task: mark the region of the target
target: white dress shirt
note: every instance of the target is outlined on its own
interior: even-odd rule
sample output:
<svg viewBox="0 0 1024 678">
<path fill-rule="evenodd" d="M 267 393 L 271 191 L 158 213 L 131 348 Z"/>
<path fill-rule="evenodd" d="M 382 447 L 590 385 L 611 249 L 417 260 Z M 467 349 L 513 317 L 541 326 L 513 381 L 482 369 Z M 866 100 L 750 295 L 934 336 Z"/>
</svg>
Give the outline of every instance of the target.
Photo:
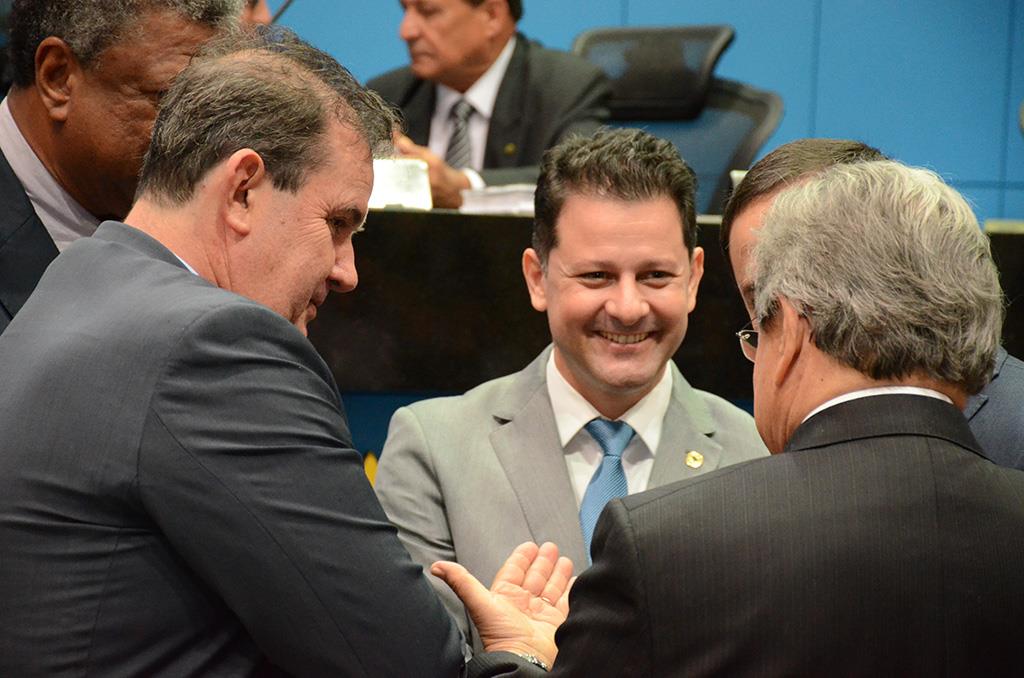
<svg viewBox="0 0 1024 678">
<path fill-rule="evenodd" d="M 434 112 L 431 121 L 429 140 L 429 150 L 444 159 L 453 129 L 451 109 L 459 99 L 464 98 L 473 106 L 473 112 L 467 121 L 471 147 L 471 164 L 469 168 L 461 168 L 469 177 L 474 188 L 483 187 L 484 183 L 477 172 L 483 169 L 486 141 L 498 91 L 506 73 L 516 42 L 515 35 L 506 44 L 493 64 L 464 94 L 441 84 L 437 85 Z"/>
<path fill-rule="evenodd" d="M 553 350 L 546 366 L 546 381 L 561 444 L 578 506 L 594 473 L 601 464 L 603 453 L 599 443 L 583 428 L 590 420 L 603 416 L 566 381 L 556 367 Z M 672 396 L 672 371 L 666 367 L 660 380 L 651 391 L 619 418 L 634 428 L 635 434 L 622 455 L 622 463 L 630 494 L 644 491 L 647 487 L 656 451 L 660 441 L 664 419 Z"/>
<path fill-rule="evenodd" d="M 79 238 L 91 236 L 101 222 L 70 196 L 44 166 L 20 131 L 10 112 L 7 98 L 0 102 L 0 149 L 25 190 L 36 214 L 60 251 Z"/>
<path fill-rule="evenodd" d="M 812 410 L 801 422 L 805 422 L 819 412 L 839 404 L 861 398 L 883 395 L 902 394 L 908 394 L 935 398 L 952 404 L 952 400 L 944 394 L 931 389 L 907 386 L 885 386 L 858 390 L 843 394 L 828 400 Z"/>
</svg>

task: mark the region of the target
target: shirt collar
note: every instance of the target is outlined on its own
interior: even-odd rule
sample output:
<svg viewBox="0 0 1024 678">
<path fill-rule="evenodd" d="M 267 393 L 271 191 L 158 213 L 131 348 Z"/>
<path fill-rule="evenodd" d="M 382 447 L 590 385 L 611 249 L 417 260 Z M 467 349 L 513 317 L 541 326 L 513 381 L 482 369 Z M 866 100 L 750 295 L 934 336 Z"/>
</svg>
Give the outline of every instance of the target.
<svg viewBox="0 0 1024 678">
<path fill-rule="evenodd" d="M 438 84 L 437 91 L 436 110 L 443 112 L 445 117 L 449 116 L 451 108 L 461 98 L 465 99 L 473 106 L 474 112 L 489 121 L 493 113 L 498 91 L 506 73 L 517 40 L 513 35 L 508 41 L 497 58 L 485 72 L 465 93 L 460 93 L 442 84 Z"/>
<path fill-rule="evenodd" d="M 861 398 L 883 395 L 908 394 L 935 398 L 952 404 L 952 400 L 946 395 L 934 390 L 926 388 L 909 386 L 883 386 L 857 390 L 843 394 L 827 401 L 812 410 L 802 421 L 806 421 L 816 414 L 826 409 L 842 403 Z"/>
<path fill-rule="evenodd" d="M 573 388 L 560 373 L 554 361 L 553 349 L 546 364 L 546 381 L 561 445 L 563 449 L 576 434 L 591 420 L 602 416 L 595 407 Z M 664 419 L 671 397 L 673 382 L 672 370 L 666 364 L 661 378 L 651 391 L 618 419 L 630 425 L 652 454 L 656 453 L 661 437 Z"/>
<path fill-rule="evenodd" d="M 38 217 L 60 251 L 79 238 L 92 235 L 100 223 L 99 219 L 92 215 L 71 196 L 48 171 L 22 134 L 9 109 L 8 99 L 4 98 L 0 105 L 0 149 L 23 188 Z"/>
</svg>

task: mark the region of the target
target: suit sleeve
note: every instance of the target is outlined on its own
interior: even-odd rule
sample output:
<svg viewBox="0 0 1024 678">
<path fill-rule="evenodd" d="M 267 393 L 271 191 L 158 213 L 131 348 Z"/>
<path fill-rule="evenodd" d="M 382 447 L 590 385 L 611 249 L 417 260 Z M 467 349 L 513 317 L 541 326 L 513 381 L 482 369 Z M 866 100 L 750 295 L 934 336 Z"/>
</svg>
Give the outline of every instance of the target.
<svg viewBox="0 0 1024 678">
<path fill-rule="evenodd" d="M 449 525 L 443 491 L 434 464 L 433 454 L 420 422 L 413 410 L 401 407 L 394 415 L 390 424 L 387 439 L 381 454 L 375 482 L 375 489 L 380 502 L 392 523 L 397 527 L 400 539 L 414 560 L 427 571 L 433 562 L 440 560 L 457 561 L 458 557 Z M 463 605 L 447 585 L 441 580 L 431 576 L 430 580 L 450 613 L 455 618 L 466 637 L 470 638 L 470 625 Z"/>
<path fill-rule="evenodd" d="M 653 655 L 650 620 L 637 543 L 627 511 L 618 499 L 607 504 L 597 524 L 592 545 L 593 565 L 579 576 L 570 593 L 570 615 L 555 634 L 558 654 L 550 676 L 655 676 L 651 659 Z M 525 678 L 538 675 L 539 669 L 510 653 L 484 653 L 476 655 L 466 668 L 471 678 L 515 676 Z"/>
<path fill-rule="evenodd" d="M 460 635 L 425 578 L 403 549 L 366 481 L 359 454 L 353 450 L 334 381 L 310 344 L 279 317 L 260 307 L 238 305 L 209 312 L 183 331 L 150 404 L 139 455 L 139 493 L 153 519 L 188 567 L 231 609 L 271 661 L 293 675 L 358 675 L 363 676 L 458 675 L 462 664 Z"/>
</svg>

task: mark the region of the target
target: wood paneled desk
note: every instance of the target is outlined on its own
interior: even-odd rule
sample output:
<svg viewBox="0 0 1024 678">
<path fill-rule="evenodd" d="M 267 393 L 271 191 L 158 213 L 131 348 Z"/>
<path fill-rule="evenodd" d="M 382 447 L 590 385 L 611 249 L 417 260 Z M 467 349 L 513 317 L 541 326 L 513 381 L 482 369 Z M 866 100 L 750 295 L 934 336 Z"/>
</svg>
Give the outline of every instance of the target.
<svg viewBox="0 0 1024 678">
<path fill-rule="evenodd" d="M 358 449 L 379 451 L 391 413 L 397 407 L 425 396 L 462 392 L 482 382 L 523 368 L 550 340 L 545 316 L 531 307 L 521 272 L 521 253 L 530 244 L 531 217 L 472 216 L 446 211 L 425 212 L 387 210 L 371 212 L 365 230 L 354 238 L 359 285 L 351 294 L 332 294 L 310 328 L 310 338 L 330 366 L 343 393 Z M 705 270 L 695 311 L 691 315 L 686 338 L 674 359 L 691 384 L 748 407 L 751 400 L 751 364 L 742 356 L 734 333 L 748 321 L 718 242 L 717 217 L 701 217 L 699 243 L 705 250 Z M 1024 235 L 992 234 L 993 246 L 1010 300 L 1024 297 Z M 1024 333 L 1018 301 L 1010 307 L 1005 335 L 1009 352 L 1024 356 Z"/>
</svg>

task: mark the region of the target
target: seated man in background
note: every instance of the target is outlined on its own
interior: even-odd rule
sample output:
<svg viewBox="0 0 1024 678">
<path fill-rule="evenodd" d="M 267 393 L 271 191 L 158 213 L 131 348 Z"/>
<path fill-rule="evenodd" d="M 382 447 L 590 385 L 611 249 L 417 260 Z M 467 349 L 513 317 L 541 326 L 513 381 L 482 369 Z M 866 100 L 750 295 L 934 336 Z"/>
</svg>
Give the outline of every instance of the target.
<svg viewBox="0 0 1024 678">
<path fill-rule="evenodd" d="M 882 152 L 857 141 L 826 139 L 802 139 L 781 146 L 756 163 L 731 197 L 723 214 L 721 234 L 723 247 L 729 255 L 735 277 L 748 312 L 753 310 L 752 275 L 747 269 L 764 213 L 769 209 L 776 195 L 788 186 L 836 164 L 884 159 Z M 999 464 L 1024 470 L 1024 362 L 1010 355 L 1001 346 L 996 353 L 992 378 L 981 392 L 970 396 L 964 409 L 968 422 L 986 457 Z"/>
<path fill-rule="evenodd" d="M 484 581 L 491 581 L 507 554 L 519 543 L 552 541 L 581 568 L 588 564 L 593 526 L 607 499 L 703 474 L 725 465 L 767 454 L 749 415 L 717 396 L 692 388 L 671 360 L 684 337 L 703 271 L 703 250 L 696 246 L 695 178 L 671 143 L 638 130 L 618 130 L 564 142 L 546 154 L 537 190 L 533 246 L 523 254 L 523 271 L 534 308 L 547 313 L 553 344 L 522 371 L 484 384 L 461 396 L 422 401 L 396 411 L 380 460 L 375 487 L 385 509 L 414 559 L 427 567 L 436 560 L 457 560 Z M 455 617 L 466 625 L 464 610 L 449 590 L 440 586 Z"/>
<path fill-rule="evenodd" d="M 428 163 L 434 204 L 438 207 L 458 207 L 461 203 L 461 189 L 486 185 L 537 181 L 537 166 L 545 149 L 573 133 L 591 135 L 608 117 L 606 102 L 611 90 L 601 70 L 570 54 L 546 49 L 515 31 L 523 12 L 522 0 L 401 0 L 404 12 L 399 34 L 408 45 L 411 64 L 373 79 L 367 84 L 404 113 L 407 137 L 398 138 L 397 145 L 403 155 L 420 158 Z"/>
<path fill-rule="evenodd" d="M 70 243 L 93 232 L 102 219 L 121 219 L 127 214 L 135 194 L 138 174 L 149 140 L 159 98 L 202 43 L 221 30 L 237 24 L 242 0 L 142 0 L 112 4 L 104 0 L 80 0 L 71 3 L 54 0 L 15 0 L 9 22 L 14 85 L 0 107 L 0 333 L 28 298 L 48 264 Z"/>
<path fill-rule="evenodd" d="M 540 675 L 533 663 L 554 663 L 552 675 L 721 676 L 1003 676 L 1020 672 L 1020 633 L 1024 616 L 1024 474 L 985 460 L 960 409 L 987 381 L 1000 339 L 1003 300 L 989 246 L 967 202 L 932 173 L 885 160 L 836 165 L 781 191 L 765 214 L 748 268 L 752 327 L 740 333 L 741 349 L 753 361 L 754 407 L 758 430 L 774 455 L 609 503 L 596 529 L 593 567 L 582 573 L 571 591 L 571 610 L 552 641 L 566 578 L 544 588 L 530 577 L 504 577 L 498 601 L 458 564 L 438 563 L 432 568 L 462 595 L 487 647 L 515 651 L 476 654 L 469 675 Z M 517 582 L 525 589 L 520 608 L 504 604 Z"/>
<path fill-rule="evenodd" d="M 334 60 L 281 30 L 264 37 L 232 37 L 194 59 L 165 95 L 141 175 L 139 197 L 123 223 L 106 222 L 58 256 L 0 342 L 0 676 L 64 674 L 153 676 L 350 675 L 380 676 L 457 675 L 463 664 L 460 633 L 430 585 L 402 547 L 374 496 L 352 445 L 335 381 L 303 333 L 331 288 L 344 293 L 357 285 L 351 238 L 364 222 L 373 178 L 371 153 L 391 153 L 392 112 Z"/>
</svg>

